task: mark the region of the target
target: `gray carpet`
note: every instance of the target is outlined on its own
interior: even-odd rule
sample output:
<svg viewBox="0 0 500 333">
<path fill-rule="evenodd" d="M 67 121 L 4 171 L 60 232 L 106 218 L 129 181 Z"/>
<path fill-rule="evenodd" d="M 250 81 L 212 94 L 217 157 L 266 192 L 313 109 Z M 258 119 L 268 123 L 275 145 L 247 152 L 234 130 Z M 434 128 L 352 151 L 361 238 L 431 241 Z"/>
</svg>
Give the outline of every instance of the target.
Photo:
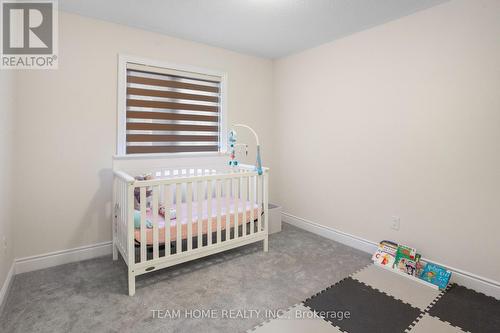
<svg viewBox="0 0 500 333">
<path fill-rule="evenodd" d="M 266 320 L 265 310 L 286 309 L 370 263 L 370 256 L 362 252 L 285 224 L 282 232 L 270 236 L 269 253 L 262 252 L 262 244 L 258 243 L 138 277 L 135 297 L 128 297 L 126 266 L 121 259 L 114 263 L 109 256 L 22 274 L 16 276 L 0 319 L 0 332 L 231 332 L 243 332 Z M 196 310 L 211 310 L 213 318 L 197 319 L 185 318 L 185 314 L 197 315 Z M 176 316 L 175 310 L 180 310 L 181 317 L 174 319 L 160 318 L 155 310 L 162 310 L 161 317 Z M 238 310 L 246 310 L 253 315 L 244 319 L 239 318 Z M 231 316 L 237 318 L 227 318 L 228 310 L 235 310 Z"/>
</svg>

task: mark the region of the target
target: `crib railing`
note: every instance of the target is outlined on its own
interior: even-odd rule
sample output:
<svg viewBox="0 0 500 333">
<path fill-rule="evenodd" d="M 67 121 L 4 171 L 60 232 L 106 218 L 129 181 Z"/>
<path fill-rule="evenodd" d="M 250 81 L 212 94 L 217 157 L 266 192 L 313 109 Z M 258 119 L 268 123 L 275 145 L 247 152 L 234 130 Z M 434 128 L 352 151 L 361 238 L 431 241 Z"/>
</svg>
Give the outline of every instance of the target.
<svg viewBox="0 0 500 333">
<path fill-rule="evenodd" d="M 268 222 L 267 218 L 268 194 L 268 174 L 266 169 L 263 175 L 258 175 L 253 168 L 242 166 L 241 168 L 220 173 L 215 170 L 207 169 L 159 170 L 154 173 L 155 179 L 138 181 L 125 172 L 115 171 L 114 193 L 115 211 L 113 227 L 114 240 L 113 255 L 115 260 L 119 251 L 129 266 L 129 294 L 135 293 L 135 276 L 214 253 L 264 239 L 264 250 L 267 251 Z M 137 230 L 134 225 L 136 192 L 139 198 L 140 226 Z M 164 226 L 160 227 L 159 208 L 161 203 L 165 209 Z M 170 208 L 175 208 L 175 218 L 171 219 Z"/>
<path fill-rule="evenodd" d="M 128 262 L 128 221 L 129 193 L 131 190 L 132 185 L 135 181 L 134 178 L 123 172 L 119 171 L 115 171 L 115 174 L 113 188 L 114 217 L 113 224 L 113 260 L 117 259 L 118 250 L 120 252 L 126 262 Z M 133 197 L 131 202 L 133 205 Z"/>
</svg>

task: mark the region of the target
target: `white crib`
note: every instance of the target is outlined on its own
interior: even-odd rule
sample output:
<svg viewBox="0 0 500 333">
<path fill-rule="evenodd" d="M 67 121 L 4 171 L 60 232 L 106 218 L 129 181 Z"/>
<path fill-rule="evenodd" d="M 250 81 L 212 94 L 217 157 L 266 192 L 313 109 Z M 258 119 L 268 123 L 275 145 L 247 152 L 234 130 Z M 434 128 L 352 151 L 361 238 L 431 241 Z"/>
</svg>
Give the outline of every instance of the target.
<svg viewBox="0 0 500 333">
<path fill-rule="evenodd" d="M 212 158 L 146 159 L 138 159 L 115 158 L 113 162 L 114 177 L 113 188 L 113 260 L 117 260 L 119 252 L 128 266 L 128 283 L 130 296 L 135 295 L 135 277 L 150 272 L 258 241 L 263 241 L 264 251 L 268 251 L 268 176 L 269 170 L 265 167 L 262 175 L 258 175 L 253 166 L 242 165 L 237 169 L 227 166 L 227 157 L 214 157 Z M 153 174 L 154 180 L 136 181 L 134 176 L 145 173 Z M 137 192 L 140 199 L 140 213 L 135 213 L 134 200 Z M 159 216 L 158 209 L 161 201 L 165 207 L 165 217 Z M 134 227 L 134 215 L 140 216 L 140 228 Z M 171 217 L 169 212 L 172 207 L 175 211 L 175 217 Z"/>
</svg>

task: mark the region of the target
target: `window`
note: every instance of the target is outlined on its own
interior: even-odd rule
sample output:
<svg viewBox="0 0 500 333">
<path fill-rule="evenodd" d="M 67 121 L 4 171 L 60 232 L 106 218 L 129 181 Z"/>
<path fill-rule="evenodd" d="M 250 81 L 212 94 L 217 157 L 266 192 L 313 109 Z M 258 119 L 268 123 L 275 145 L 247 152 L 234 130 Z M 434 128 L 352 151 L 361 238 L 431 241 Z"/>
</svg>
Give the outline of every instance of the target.
<svg viewBox="0 0 500 333">
<path fill-rule="evenodd" d="M 162 65 L 148 61 L 143 61 L 120 57 L 119 100 L 118 155 L 221 152 L 225 151 L 224 98 L 225 75 L 204 70 L 168 65 Z"/>
</svg>

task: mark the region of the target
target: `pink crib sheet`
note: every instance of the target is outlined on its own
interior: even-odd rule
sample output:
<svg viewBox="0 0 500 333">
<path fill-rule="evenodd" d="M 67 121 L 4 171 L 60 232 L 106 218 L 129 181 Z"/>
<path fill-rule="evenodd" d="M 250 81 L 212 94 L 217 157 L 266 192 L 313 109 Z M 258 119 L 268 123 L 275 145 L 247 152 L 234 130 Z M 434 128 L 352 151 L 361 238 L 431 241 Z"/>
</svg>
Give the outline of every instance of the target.
<svg viewBox="0 0 500 333">
<path fill-rule="evenodd" d="M 187 239 L 187 204 L 183 203 L 181 206 L 181 212 L 176 212 L 176 219 L 170 220 L 170 240 L 174 242 L 177 238 L 177 224 L 180 219 L 181 223 L 181 235 L 182 239 Z M 241 200 L 238 204 L 238 226 L 243 224 L 241 221 L 250 222 L 251 218 L 250 210 L 252 205 L 250 201 L 245 202 L 245 208 Z M 192 237 L 198 236 L 198 213 L 197 202 L 192 202 Z M 202 234 L 208 233 L 208 216 L 207 201 L 202 202 Z M 162 216 L 158 215 L 159 240 L 159 244 L 164 244 L 166 236 L 165 227 L 165 220 Z M 225 198 L 221 198 L 221 231 L 226 229 L 227 210 Z M 213 232 L 217 231 L 217 201 L 213 198 L 211 216 L 212 216 L 211 231 Z M 229 214 L 229 219 L 230 227 L 234 227 L 235 207 L 234 200 L 230 197 Z M 146 242 L 149 246 L 153 244 L 153 229 L 146 228 Z M 253 208 L 253 215 L 255 221 L 261 211 L 258 205 L 254 203 Z M 141 231 L 139 227 L 135 231 L 135 240 L 141 243 Z M 147 218 L 153 222 L 152 211 L 147 211 Z"/>
</svg>

